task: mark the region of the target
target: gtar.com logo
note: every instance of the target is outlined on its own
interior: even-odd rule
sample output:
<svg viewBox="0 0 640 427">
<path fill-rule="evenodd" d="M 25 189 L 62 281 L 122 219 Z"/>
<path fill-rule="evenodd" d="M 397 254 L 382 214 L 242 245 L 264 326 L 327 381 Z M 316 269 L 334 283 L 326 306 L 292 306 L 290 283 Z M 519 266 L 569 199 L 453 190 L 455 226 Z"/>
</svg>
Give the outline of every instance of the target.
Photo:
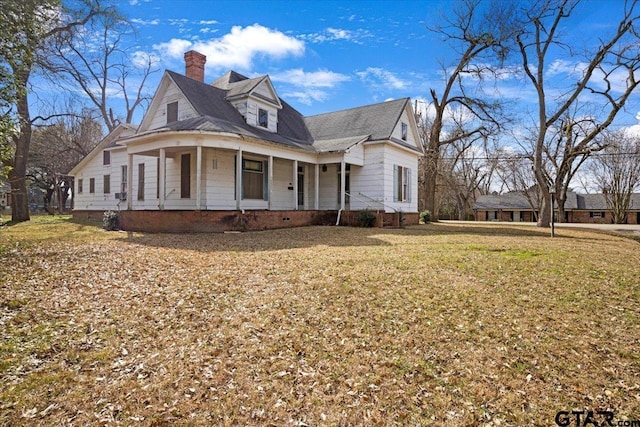
<svg viewBox="0 0 640 427">
<path fill-rule="evenodd" d="M 555 424 L 562 427 L 574 426 L 579 427 L 585 427 L 589 426 L 598 427 L 602 427 L 607 426 L 611 427 L 615 426 L 614 421 L 614 411 L 559 411 L 555 417 Z"/>
</svg>

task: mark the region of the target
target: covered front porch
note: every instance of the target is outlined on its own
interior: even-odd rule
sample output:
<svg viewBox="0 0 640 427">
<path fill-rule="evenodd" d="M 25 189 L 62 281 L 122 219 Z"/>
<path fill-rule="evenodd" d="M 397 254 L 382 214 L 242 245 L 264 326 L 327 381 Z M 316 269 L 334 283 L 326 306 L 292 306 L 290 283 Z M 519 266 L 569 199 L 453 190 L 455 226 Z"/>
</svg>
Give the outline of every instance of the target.
<svg viewBox="0 0 640 427">
<path fill-rule="evenodd" d="M 169 141 L 165 144 L 153 143 L 138 147 L 128 147 L 126 173 L 123 177 L 123 192 L 130 196 L 126 198 L 126 210 L 193 210 L 197 211 L 218 210 L 320 211 L 349 209 L 349 174 L 353 167 L 358 167 L 358 163 L 348 163 L 349 158 L 342 153 L 325 156 L 301 150 L 287 150 L 259 145 L 247 149 L 246 140 L 242 147 L 222 139 L 206 145 L 197 140 L 186 144 Z"/>
</svg>

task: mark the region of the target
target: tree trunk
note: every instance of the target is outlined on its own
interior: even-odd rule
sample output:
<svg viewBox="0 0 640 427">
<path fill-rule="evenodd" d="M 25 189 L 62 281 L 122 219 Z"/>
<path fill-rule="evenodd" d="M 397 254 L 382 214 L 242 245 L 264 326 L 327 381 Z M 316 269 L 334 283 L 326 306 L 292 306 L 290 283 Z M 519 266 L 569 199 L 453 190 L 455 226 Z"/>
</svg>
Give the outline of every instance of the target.
<svg viewBox="0 0 640 427">
<path fill-rule="evenodd" d="M 15 147 L 15 154 L 13 167 L 10 172 L 10 179 L 12 198 L 12 223 L 30 221 L 29 206 L 26 184 L 26 175 L 29 150 L 31 139 L 31 122 L 26 90 L 18 98 L 16 103 L 18 114 L 20 118 L 20 131 L 18 135 L 14 137 Z M 25 82 L 28 81 L 29 72 L 24 72 L 19 77 L 19 81 Z"/>
<path fill-rule="evenodd" d="M 435 149 L 429 149 L 425 154 L 425 160 L 424 165 L 425 169 L 424 174 L 424 200 L 425 204 L 424 209 L 430 211 L 432 220 L 435 221 L 438 219 L 438 214 L 436 211 L 436 187 L 438 162 L 439 152 L 437 148 Z"/>
<path fill-rule="evenodd" d="M 30 220 L 28 197 L 26 187 L 26 180 L 23 174 L 22 177 L 12 169 L 9 173 L 9 179 L 11 187 L 11 198 L 12 220 L 13 223 L 28 221 Z"/>
</svg>

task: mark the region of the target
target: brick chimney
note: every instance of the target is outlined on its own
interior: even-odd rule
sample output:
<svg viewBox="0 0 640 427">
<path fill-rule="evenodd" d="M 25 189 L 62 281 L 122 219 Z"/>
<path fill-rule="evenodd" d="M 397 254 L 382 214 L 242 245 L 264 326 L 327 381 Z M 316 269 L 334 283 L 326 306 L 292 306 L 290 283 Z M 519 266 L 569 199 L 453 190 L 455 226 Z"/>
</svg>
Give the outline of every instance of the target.
<svg viewBox="0 0 640 427">
<path fill-rule="evenodd" d="M 184 53 L 185 65 L 185 75 L 190 78 L 197 80 L 204 83 L 204 66 L 206 62 L 206 56 L 196 51 L 192 50 Z"/>
</svg>

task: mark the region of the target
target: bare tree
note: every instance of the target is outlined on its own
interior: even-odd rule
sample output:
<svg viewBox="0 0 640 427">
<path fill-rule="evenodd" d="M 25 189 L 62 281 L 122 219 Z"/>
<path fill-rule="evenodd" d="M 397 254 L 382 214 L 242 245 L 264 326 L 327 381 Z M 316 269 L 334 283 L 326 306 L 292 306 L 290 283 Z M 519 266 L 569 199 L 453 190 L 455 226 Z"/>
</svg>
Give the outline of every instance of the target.
<svg viewBox="0 0 640 427">
<path fill-rule="evenodd" d="M 640 188 L 640 139 L 627 137 L 623 133 L 619 132 L 610 137 L 606 148 L 598 155 L 594 157 L 591 163 L 591 172 L 596 184 L 604 195 L 607 205 L 611 209 L 614 223 L 618 224 L 626 222 L 627 211 L 631 208 L 631 195 Z"/>
<path fill-rule="evenodd" d="M 473 205 L 478 194 L 487 194 L 491 186 L 491 179 L 495 171 L 495 164 L 487 156 L 487 139 L 479 135 L 475 138 L 461 139 L 443 147 L 443 154 L 440 164 L 440 179 L 443 188 L 441 192 L 455 204 L 458 220 L 468 220 L 472 213 Z"/>
<path fill-rule="evenodd" d="M 55 45 L 55 70 L 57 76 L 63 75 L 70 79 L 73 84 L 79 86 L 83 93 L 97 111 L 109 132 L 116 128 L 121 123 L 131 123 L 137 110 L 152 97 L 145 92 L 147 78 L 159 69 L 154 68 L 155 61 L 150 55 L 138 52 L 130 52 L 134 48 L 125 43 L 133 38 L 133 28 L 120 14 L 112 13 L 99 16 L 88 25 L 83 32 L 70 37 L 60 38 Z M 115 114 L 113 106 L 114 98 L 124 103 L 123 115 Z"/>
<path fill-rule="evenodd" d="M 605 131 L 603 130 L 594 135 L 589 135 L 598 124 L 592 117 L 574 118 L 567 116 L 561 123 L 560 129 L 554 127 L 550 129 L 551 137 L 543 147 L 543 152 L 551 167 L 549 174 L 547 168 L 543 169 L 547 176 L 547 182 L 553 183 L 557 210 L 557 222 L 564 222 L 565 218 L 565 209 L 564 209 L 571 183 L 575 175 L 585 162 L 592 154 L 605 148 Z"/>
<path fill-rule="evenodd" d="M 419 118 L 419 124 L 424 130 L 425 155 L 421 177 L 424 184 L 424 208 L 431 211 L 437 218 L 436 203 L 436 182 L 440 152 L 440 148 L 457 141 L 493 133 L 507 122 L 503 114 L 502 105 L 499 101 L 486 101 L 489 97 L 473 92 L 467 85 L 471 85 L 467 77 L 475 78 L 475 88 L 479 89 L 484 78 L 495 75 L 497 68 L 487 64 L 499 62 L 505 58 L 509 49 L 509 44 L 518 30 L 512 23 L 515 3 L 494 1 L 482 8 L 480 0 L 459 0 L 452 8 L 449 15 L 440 20 L 445 23 L 430 29 L 439 35 L 457 51 L 457 62 L 452 67 L 442 65 L 444 86 L 440 93 L 434 89 L 430 89 L 430 100 L 431 114 L 425 114 Z M 468 120 L 464 128 L 457 127 L 453 133 L 446 130 L 446 117 L 454 109 L 462 110 L 476 120 Z"/>
<path fill-rule="evenodd" d="M 72 187 L 72 179 L 67 175 L 71 168 L 89 153 L 102 138 L 102 126 L 85 110 L 81 114 L 59 117 L 54 124 L 36 127 L 33 132 L 31 150 L 27 175 L 33 184 L 43 192 L 45 209 L 49 208 L 54 194 L 58 195 L 58 206 L 61 214 L 65 205 L 69 191 Z"/>
<path fill-rule="evenodd" d="M 31 76 L 36 71 L 49 69 L 51 56 L 49 49 L 53 41 L 59 37 L 71 35 L 96 16 L 106 12 L 96 0 L 84 0 L 73 3 L 78 9 L 67 9 L 57 0 L 0 0 L 0 63 L 4 71 L 2 85 L 9 87 L 12 94 L 8 113 L 12 119 L 14 132 L 11 137 L 11 146 L 12 154 L 2 161 L 8 169 L 12 196 L 12 222 L 18 222 L 30 220 L 29 207 L 26 186 L 26 174 L 30 148 L 33 122 L 43 118 L 39 117 L 32 118 L 28 98 L 28 90 Z"/>
<path fill-rule="evenodd" d="M 501 158 L 496 169 L 496 173 L 504 188 L 509 192 L 522 192 L 537 219 L 537 212 L 540 206 L 542 197 L 537 185 L 533 169 L 533 162 L 530 156 L 513 153 L 502 153 Z"/>
<path fill-rule="evenodd" d="M 563 93 L 556 99 L 549 99 L 551 91 L 546 78 L 548 67 L 547 60 L 552 50 L 561 50 L 566 58 L 577 57 L 573 47 L 563 42 L 561 28 L 565 31 L 571 25 L 564 25 L 580 4 L 580 0 L 545 0 L 537 2 L 526 12 L 526 20 L 521 24 L 525 30 L 518 35 L 517 40 L 525 74 L 537 93 L 538 108 L 535 141 L 533 145 L 533 169 L 537 185 L 542 196 L 538 226 L 549 227 L 551 198 L 549 187 L 554 186 L 557 193 L 567 185 L 567 178 L 575 173 L 582 157 L 594 150 L 593 143 L 612 122 L 638 84 L 635 75 L 640 66 L 639 44 L 634 25 L 638 18 L 635 10 L 636 2 L 625 3 L 620 20 L 613 34 L 600 35 L 597 47 L 592 51 L 582 53 L 581 63 L 585 64 L 577 73 L 574 84 L 564 86 Z M 598 118 L 592 118 L 589 126 L 582 126 L 582 121 L 569 118 L 569 114 L 587 103 L 599 105 L 604 113 Z M 563 163 L 554 159 L 558 176 L 548 176 L 545 164 L 549 158 L 561 155 Z M 620 73 L 624 74 L 624 79 L 619 78 Z"/>
</svg>

